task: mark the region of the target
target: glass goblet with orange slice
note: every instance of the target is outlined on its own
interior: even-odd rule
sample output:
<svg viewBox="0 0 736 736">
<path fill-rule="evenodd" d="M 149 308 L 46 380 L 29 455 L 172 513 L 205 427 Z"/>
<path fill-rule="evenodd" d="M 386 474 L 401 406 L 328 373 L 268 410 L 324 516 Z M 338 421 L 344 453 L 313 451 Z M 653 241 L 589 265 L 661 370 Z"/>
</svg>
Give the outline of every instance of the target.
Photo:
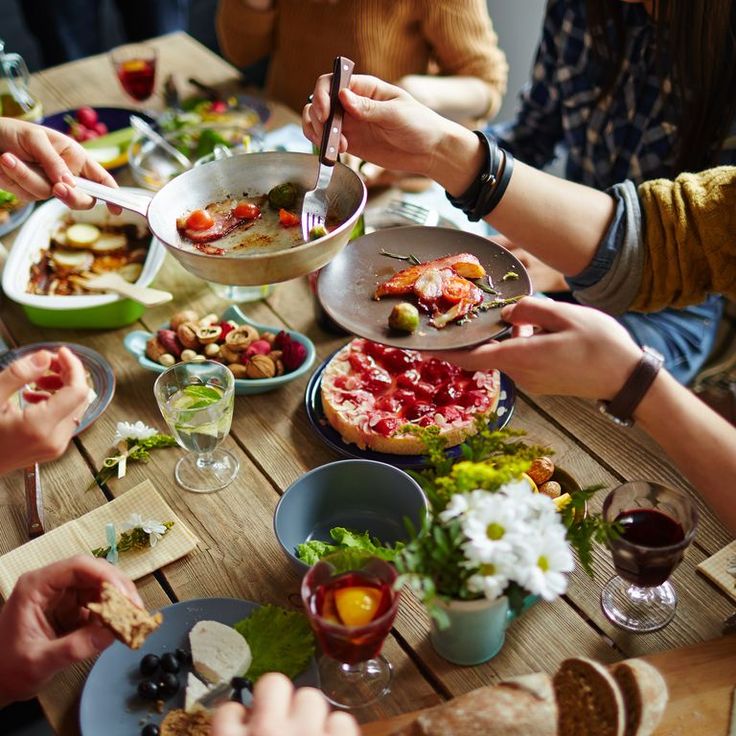
<svg viewBox="0 0 736 736">
<path fill-rule="evenodd" d="M 348 558 L 338 553 L 326 557 L 308 571 L 302 582 L 302 598 L 311 624 L 323 651 L 319 664 L 321 687 L 327 698 L 335 705 L 345 708 L 361 707 L 386 695 L 390 690 L 392 666 L 380 652 L 389 633 L 398 609 L 399 592 L 393 588 L 398 574 L 393 566 L 377 558 Z"/>
<path fill-rule="evenodd" d="M 117 76 L 123 88 L 130 97 L 139 102 L 147 100 L 152 94 L 154 89 L 157 60 L 157 53 L 155 47 L 144 44 L 130 44 L 113 49 L 110 53 L 110 57 Z"/>
</svg>

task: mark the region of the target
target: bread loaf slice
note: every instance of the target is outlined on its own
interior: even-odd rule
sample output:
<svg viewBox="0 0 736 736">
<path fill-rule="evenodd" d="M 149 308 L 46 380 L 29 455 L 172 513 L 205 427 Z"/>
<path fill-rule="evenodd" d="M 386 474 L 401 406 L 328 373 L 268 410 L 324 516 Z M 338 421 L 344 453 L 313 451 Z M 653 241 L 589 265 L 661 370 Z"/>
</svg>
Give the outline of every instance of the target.
<svg viewBox="0 0 736 736">
<path fill-rule="evenodd" d="M 625 736 L 651 736 L 660 722 L 668 700 L 668 692 L 666 682 L 657 669 L 643 660 L 632 659 L 616 664 L 611 671 L 620 688 L 624 701 L 626 716 Z"/>
<path fill-rule="evenodd" d="M 533 674 L 500 683 L 495 686 L 481 688 L 458 697 L 447 703 L 431 709 L 419 715 L 415 721 L 391 736 L 556 736 L 557 712 L 551 678 L 545 674 Z"/>
<path fill-rule="evenodd" d="M 592 660 L 581 658 L 572 658 L 563 661 L 553 679 L 553 683 L 559 712 L 558 727 L 560 736 L 624 736 L 624 728 L 626 723 L 623 699 L 616 681 L 603 666 Z"/>
</svg>

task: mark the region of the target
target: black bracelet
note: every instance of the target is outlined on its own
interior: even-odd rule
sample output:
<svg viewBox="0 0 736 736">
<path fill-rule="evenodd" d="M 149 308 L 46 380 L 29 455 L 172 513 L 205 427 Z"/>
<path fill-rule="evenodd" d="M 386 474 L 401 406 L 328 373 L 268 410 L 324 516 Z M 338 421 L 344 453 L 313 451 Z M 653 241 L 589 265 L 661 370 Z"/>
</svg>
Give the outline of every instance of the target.
<svg viewBox="0 0 736 736">
<path fill-rule="evenodd" d="M 452 205 L 462 210 L 472 222 L 478 221 L 491 212 L 499 202 L 507 186 L 513 170 L 513 158 L 510 153 L 501 150 L 495 140 L 483 131 L 477 130 L 473 132 L 477 135 L 485 150 L 486 156 L 477 177 L 466 191 L 458 197 L 454 197 L 447 193 L 445 194 Z"/>
</svg>

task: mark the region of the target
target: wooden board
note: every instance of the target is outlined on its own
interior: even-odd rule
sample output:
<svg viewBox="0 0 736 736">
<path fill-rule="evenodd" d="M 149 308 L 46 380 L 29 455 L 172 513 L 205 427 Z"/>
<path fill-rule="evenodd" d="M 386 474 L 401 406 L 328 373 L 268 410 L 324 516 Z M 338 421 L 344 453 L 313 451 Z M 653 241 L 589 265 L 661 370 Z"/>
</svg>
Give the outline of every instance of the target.
<svg viewBox="0 0 736 736">
<path fill-rule="evenodd" d="M 642 658 L 657 667 L 667 682 L 670 698 L 664 717 L 654 736 L 727 736 L 736 676 L 736 636 L 730 636 Z M 423 710 L 397 717 L 365 724 L 362 729 L 363 736 L 389 736 L 402 727 L 412 722 Z"/>
</svg>

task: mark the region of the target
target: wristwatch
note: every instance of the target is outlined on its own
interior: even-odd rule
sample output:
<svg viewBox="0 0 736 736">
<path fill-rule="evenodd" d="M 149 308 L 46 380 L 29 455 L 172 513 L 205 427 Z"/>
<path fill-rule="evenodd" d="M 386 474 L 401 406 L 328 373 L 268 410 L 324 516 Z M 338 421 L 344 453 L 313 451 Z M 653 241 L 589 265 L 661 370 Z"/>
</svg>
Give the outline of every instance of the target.
<svg viewBox="0 0 736 736">
<path fill-rule="evenodd" d="M 640 361 L 627 379 L 623 386 L 611 401 L 599 400 L 597 406 L 601 412 L 615 423 L 624 427 L 629 427 L 633 425 L 633 414 L 655 379 L 664 362 L 663 356 L 655 349 L 645 346 Z"/>
</svg>

